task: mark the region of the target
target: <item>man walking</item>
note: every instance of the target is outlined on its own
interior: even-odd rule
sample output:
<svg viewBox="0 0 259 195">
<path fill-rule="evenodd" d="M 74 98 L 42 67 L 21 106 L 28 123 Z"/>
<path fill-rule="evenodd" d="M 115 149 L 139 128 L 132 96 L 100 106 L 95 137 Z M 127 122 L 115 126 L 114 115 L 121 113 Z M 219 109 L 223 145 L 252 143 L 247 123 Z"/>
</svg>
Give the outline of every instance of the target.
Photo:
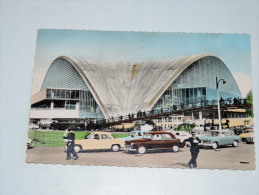
<svg viewBox="0 0 259 195">
<path fill-rule="evenodd" d="M 71 153 L 73 154 L 74 160 L 77 160 L 79 158 L 74 149 L 75 144 L 74 142 L 75 138 L 75 134 L 70 130 L 72 129 L 68 129 L 68 133 L 67 136 L 63 136 L 64 139 L 67 139 L 67 156 L 66 160 L 70 160 L 71 158 Z"/>
<path fill-rule="evenodd" d="M 188 164 L 189 167 L 192 168 L 197 168 L 197 164 L 196 160 L 199 152 L 199 148 L 201 141 L 197 136 L 196 138 L 196 134 L 194 130 L 191 134 L 192 134 L 192 137 L 188 138 L 187 141 L 189 141 L 191 145 L 190 149 L 191 155 L 191 159 Z"/>
</svg>

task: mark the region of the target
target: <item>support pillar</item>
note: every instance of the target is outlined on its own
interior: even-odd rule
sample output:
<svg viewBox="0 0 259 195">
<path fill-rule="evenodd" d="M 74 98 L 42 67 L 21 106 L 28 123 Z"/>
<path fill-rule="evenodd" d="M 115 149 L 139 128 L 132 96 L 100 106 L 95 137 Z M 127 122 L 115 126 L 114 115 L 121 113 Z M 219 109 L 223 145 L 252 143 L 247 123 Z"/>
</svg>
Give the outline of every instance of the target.
<svg viewBox="0 0 259 195">
<path fill-rule="evenodd" d="M 202 120 L 203 119 L 202 115 L 202 111 L 199 111 L 199 120 Z"/>
</svg>

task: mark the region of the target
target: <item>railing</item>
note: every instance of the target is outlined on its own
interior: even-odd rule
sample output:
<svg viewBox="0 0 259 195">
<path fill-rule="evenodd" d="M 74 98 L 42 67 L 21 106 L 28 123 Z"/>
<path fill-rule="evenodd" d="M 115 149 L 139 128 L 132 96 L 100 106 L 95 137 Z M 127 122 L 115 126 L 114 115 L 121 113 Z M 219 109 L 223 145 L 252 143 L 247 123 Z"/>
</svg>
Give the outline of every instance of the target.
<svg viewBox="0 0 259 195">
<path fill-rule="evenodd" d="M 51 108 L 49 107 L 41 108 L 37 108 L 35 107 L 30 109 L 35 110 L 51 110 Z"/>
<path fill-rule="evenodd" d="M 128 115 L 113 117 L 106 119 L 93 120 L 92 122 L 98 124 L 104 124 L 102 125 L 108 124 L 112 125 L 121 123 L 126 122 L 131 122 L 137 120 L 149 119 L 153 119 L 157 117 L 170 115 L 171 114 L 177 114 L 182 113 L 188 111 L 194 111 L 208 109 L 217 109 L 217 100 L 207 101 L 202 101 L 204 100 L 200 101 L 196 101 L 192 103 L 178 105 L 174 105 L 170 107 L 166 108 L 156 109 L 158 110 L 144 111 L 139 111 L 136 113 L 129 113 Z M 223 109 L 238 108 L 251 109 L 253 105 L 248 102 L 253 102 L 249 99 L 241 99 L 233 98 L 235 99 L 228 98 L 230 99 L 220 99 L 220 105 Z"/>
</svg>

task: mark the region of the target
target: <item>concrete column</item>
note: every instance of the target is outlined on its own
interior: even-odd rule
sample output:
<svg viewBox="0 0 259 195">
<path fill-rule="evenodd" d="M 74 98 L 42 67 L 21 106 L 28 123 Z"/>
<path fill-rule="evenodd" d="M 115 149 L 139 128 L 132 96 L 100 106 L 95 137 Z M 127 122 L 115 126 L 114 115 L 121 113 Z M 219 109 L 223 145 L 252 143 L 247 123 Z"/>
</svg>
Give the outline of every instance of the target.
<svg viewBox="0 0 259 195">
<path fill-rule="evenodd" d="M 54 103 L 55 102 L 51 101 L 51 110 L 55 109 L 54 108 Z"/>
<path fill-rule="evenodd" d="M 79 110 L 79 102 L 76 102 L 76 110 Z"/>
<path fill-rule="evenodd" d="M 199 120 L 200 120 L 204 119 L 202 117 L 202 111 L 199 111 Z"/>
</svg>

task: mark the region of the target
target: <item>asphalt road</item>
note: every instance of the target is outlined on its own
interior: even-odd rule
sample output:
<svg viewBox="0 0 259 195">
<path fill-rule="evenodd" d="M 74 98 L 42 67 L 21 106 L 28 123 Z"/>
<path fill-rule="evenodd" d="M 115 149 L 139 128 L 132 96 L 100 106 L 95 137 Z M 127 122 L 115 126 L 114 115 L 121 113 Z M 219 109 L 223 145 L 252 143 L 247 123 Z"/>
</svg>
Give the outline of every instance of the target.
<svg viewBox="0 0 259 195">
<path fill-rule="evenodd" d="M 174 152 L 158 151 L 155 152 L 151 151 L 145 154 L 141 155 L 133 153 L 127 153 L 126 151 L 122 150 L 118 152 L 104 151 L 90 151 L 79 153 L 79 160 L 65 160 L 66 154 L 63 147 L 45 148 L 37 148 L 27 149 L 27 155 L 26 162 L 31 163 L 63 164 L 78 165 L 112 166 L 129 167 L 150 167 L 173 168 L 188 168 L 187 164 L 191 156 L 188 148 L 181 148 L 179 152 L 175 153 Z M 255 148 L 253 144 L 239 143 L 238 147 L 228 146 L 214 150 L 212 149 L 201 149 L 197 159 L 198 169 L 223 169 L 246 170 L 251 170 L 255 169 Z"/>
</svg>

